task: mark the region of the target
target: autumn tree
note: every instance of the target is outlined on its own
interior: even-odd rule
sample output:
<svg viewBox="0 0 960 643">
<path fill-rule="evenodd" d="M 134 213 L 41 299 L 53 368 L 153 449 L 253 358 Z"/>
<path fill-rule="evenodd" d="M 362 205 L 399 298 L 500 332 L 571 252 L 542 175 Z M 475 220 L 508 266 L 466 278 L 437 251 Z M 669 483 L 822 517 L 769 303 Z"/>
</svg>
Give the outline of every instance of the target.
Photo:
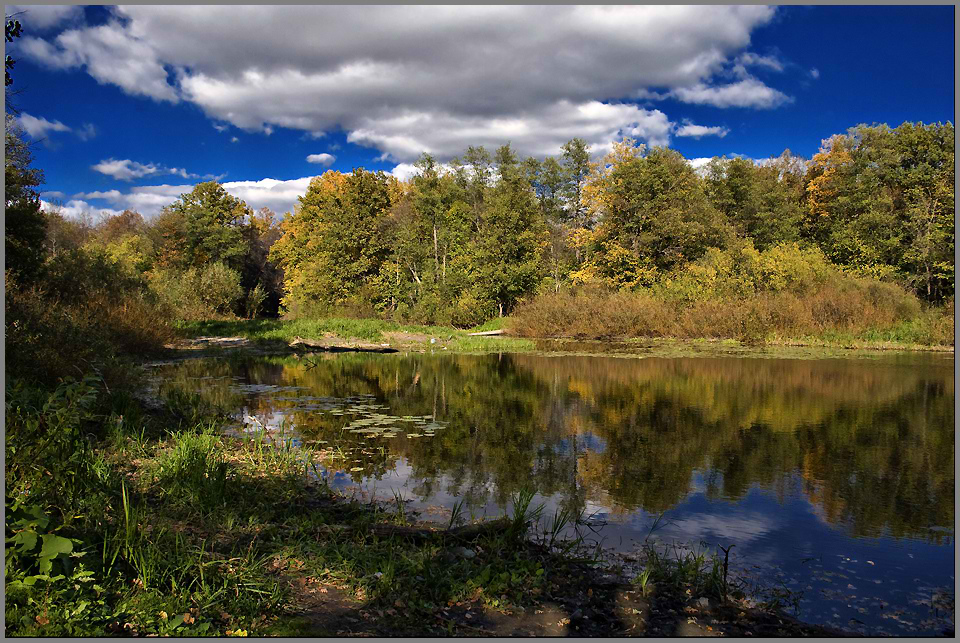
<svg viewBox="0 0 960 643">
<path fill-rule="evenodd" d="M 288 307 L 296 303 L 312 303 L 327 306 L 338 306 L 348 304 L 368 304 L 372 298 L 371 281 L 378 273 L 390 249 L 380 234 L 379 227 L 390 205 L 389 182 L 383 173 L 357 169 L 349 176 L 331 170 L 313 179 L 294 213 L 286 218 L 281 226 L 284 235 L 272 246 L 269 257 L 284 270 L 286 281 L 284 302 Z"/>
<path fill-rule="evenodd" d="M 820 151 L 813 159 L 807 175 L 803 229 L 804 235 L 818 244 L 832 261 L 864 275 L 900 280 L 933 302 L 953 294 L 954 182 L 954 133 L 952 123 L 929 125 L 905 123 L 894 130 L 886 126 L 859 126 L 825 141 Z"/>
</svg>

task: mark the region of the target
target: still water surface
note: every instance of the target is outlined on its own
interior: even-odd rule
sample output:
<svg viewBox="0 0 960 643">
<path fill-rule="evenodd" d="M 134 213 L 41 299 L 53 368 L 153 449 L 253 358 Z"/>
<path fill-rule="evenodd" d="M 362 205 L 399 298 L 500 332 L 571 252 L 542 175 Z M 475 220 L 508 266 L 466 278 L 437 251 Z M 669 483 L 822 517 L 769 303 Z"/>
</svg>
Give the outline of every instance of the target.
<svg viewBox="0 0 960 643">
<path fill-rule="evenodd" d="M 455 502 L 464 500 L 466 516 L 498 516 L 510 507 L 510 496 L 523 488 L 535 489 L 548 517 L 559 507 L 570 507 L 590 518 L 589 538 L 629 556 L 645 542 L 685 543 L 711 551 L 734 543 L 731 567 L 763 589 L 758 596 L 779 596 L 801 619 L 871 634 L 940 634 L 953 628 L 955 468 L 953 355 L 897 354 L 866 359 L 767 359 L 738 357 L 632 358 L 522 354 L 460 355 L 403 354 L 387 355 L 338 354 L 308 358 L 268 357 L 192 360 L 158 369 L 162 389 L 178 388 L 196 392 L 236 414 L 238 432 L 267 430 L 316 449 L 333 449 L 340 455 L 320 472 L 333 487 L 364 498 L 392 499 L 397 491 L 427 518 L 445 522 Z"/>
</svg>

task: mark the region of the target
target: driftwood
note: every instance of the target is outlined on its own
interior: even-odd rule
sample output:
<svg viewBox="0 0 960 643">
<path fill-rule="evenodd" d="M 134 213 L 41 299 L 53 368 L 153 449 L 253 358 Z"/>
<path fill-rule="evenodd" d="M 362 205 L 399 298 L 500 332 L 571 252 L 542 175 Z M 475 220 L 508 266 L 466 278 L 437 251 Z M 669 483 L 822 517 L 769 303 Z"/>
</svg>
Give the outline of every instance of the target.
<svg viewBox="0 0 960 643">
<path fill-rule="evenodd" d="M 389 347 L 385 347 L 373 345 L 339 346 L 333 345 L 329 345 L 319 341 L 301 338 L 297 336 L 288 345 L 295 350 L 304 350 L 309 349 L 319 351 L 335 353 L 348 352 L 391 353 L 395 353 L 399 350 Z"/>
<path fill-rule="evenodd" d="M 480 332 L 469 333 L 468 335 L 473 336 L 488 336 L 503 335 L 505 330 L 496 330 Z"/>
</svg>

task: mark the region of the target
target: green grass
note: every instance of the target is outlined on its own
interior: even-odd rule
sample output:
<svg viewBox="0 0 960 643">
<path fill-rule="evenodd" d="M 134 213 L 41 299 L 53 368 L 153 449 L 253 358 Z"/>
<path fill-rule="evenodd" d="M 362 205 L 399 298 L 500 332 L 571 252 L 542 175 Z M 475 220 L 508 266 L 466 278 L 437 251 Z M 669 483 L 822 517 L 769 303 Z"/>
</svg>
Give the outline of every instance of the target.
<svg viewBox="0 0 960 643">
<path fill-rule="evenodd" d="M 528 603 L 551 583 L 563 582 L 574 562 L 530 543 L 525 536 L 539 509 L 530 509 L 531 493 L 517 499 L 511 530 L 484 535 L 465 544 L 438 534 L 416 541 L 374 530 L 377 525 L 401 525 L 415 519 L 401 506 L 363 504 L 338 496 L 313 474 L 327 453 L 254 438 L 225 438 L 215 415 L 191 426 L 184 418 L 201 417 L 206 407 L 189 412 L 190 397 L 175 398 L 179 408 L 151 415 L 136 411 L 124 396 L 109 396 L 93 381 L 65 386 L 53 393 L 7 387 L 8 426 L 83 426 L 85 433 L 76 433 L 71 473 L 41 460 L 40 467 L 21 466 L 16 452 L 7 451 L 8 469 L 19 477 L 8 481 L 7 522 L 8 548 L 6 572 L 6 633 L 13 636 L 197 635 L 336 634 L 289 616 L 305 593 L 326 588 L 351 597 L 350 608 L 380 613 L 379 626 L 386 631 L 431 634 L 437 610 L 459 600 L 499 609 Z M 450 554 L 464 544 L 475 553 L 470 558 Z M 287 581 L 302 579 L 299 591 Z M 47 540 L 61 548 L 47 552 Z M 130 418 L 121 420 L 115 410 L 123 410 Z M 69 480 L 68 490 L 56 488 Z"/>
<path fill-rule="evenodd" d="M 177 325 L 181 332 L 190 337 L 204 336 L 243 337 L 259 343 L 290 342 L 297 336 L 309 339 L 321 339 L 327 336 L 338 339 L 390 344 L 401 347 L 434 348 L 441 351 L 444 347 L 455 352 L 515 352 L 532 350 L 535 344 L 529 340 L 501 336 L 471 337 L 468 333 L 503 328 L 504 321 L 500 319 L 494 320 L 476 329 L 462 330 L 449 327 L 412 325 L 374 319 L 328 318 L 316 320 L 299 319 L 295 320 L 254 320 L 181 322 Z M 388 337 L 383 333 L 401 333 L 408 336 Z M 436 339 L 436 343 L 431 344 L 430 339 Z"/>
<path fill-rule="evenodd" d="M 375 319 L 330 318 L 319 320 L 277 320 L 180 322 L 179 329 L 189 336 L 240 336 L 262 344 L 290 342 L 297 336 L 312 339 L 328 338 L 376 343 L 389 343 L 395 347 L 408 350 L 446 350 L 459 353 L 528 352 L 539 350 L 535 339 L 500 336 L 470 337 L 469 333 L 510 328 L 511 318 L 498 318 L 466 331 L 449 327 L 411 325 Z M 736 350 L 757 347 L 805 347 L 831 349 L 883 350 L 921 350 L 952 351 L 952 317 L 945 317 L 937 311 L 929 311 L 914 319 L 900 322 L 887 329 L 870 329 L 856 333 L 827 329 L 816 335 L 789 337 L 771 334 L 759 343 L 747 344 L 734 338 L 712 338 L 632 337 L 622 340 L 630 344 L 652 343 L 662 348 L 675 347 L 686 355 L 685 345 Z M 383 333 L 402 333 L 409 336 L 387 337 Z"/>
</svg>

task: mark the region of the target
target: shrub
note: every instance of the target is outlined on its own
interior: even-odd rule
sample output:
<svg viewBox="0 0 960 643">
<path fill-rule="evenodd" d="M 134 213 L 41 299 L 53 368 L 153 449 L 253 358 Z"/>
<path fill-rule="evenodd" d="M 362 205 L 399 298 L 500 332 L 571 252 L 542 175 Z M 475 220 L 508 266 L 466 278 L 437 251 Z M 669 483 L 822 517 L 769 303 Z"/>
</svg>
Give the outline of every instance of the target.
<svg viewBox="0 0 960 643">
<path fill-rule="evenodd" d="M 123 364 L 123 356 L 147 354 L 157 351 L 175 336 L 166 315 L 142 279 L 129 273 L 100 253 L 80 250 L 57 254 L 45 266 L 45 280 L 40 284 L 24 286 L 10 273 L 6 275 L 5 319 L 7 372 L 17 376 L 51 383 L 67 375 L 76 375 L 87 372 L 92 368 L 99 370 L 109 385 L 113 380 L 128 376 Z"/>
<path fill-rule="evenodd" d="M 923 344 L 952 344 L 953 311 L 923 312 L 919 300 L 898 285 L 854 277 L 833 269 L 818 250 L 803 249 L 796 246 L 779 246 L 760 254 L 748 246 L 726 251 L 711 250 L 702 261 L 684 268 L 674 278 L 648 290 L 637 292 L 613 292 L 596 287 L 584 287 L 577 291 L 544 292 L 519 306 L 514 312 L 511 329 L 522 337 L 608 338 L 630 336 L 693 338 L 734 338 L 746 343 L 761 343 L 775 336 L 786 338 L 841 332 L 868 338 Z"/>
<path fill-rule="evenodd" d="M 200 268 L 191 268 L 186 270 L 168 269 L 159 269 L 150 273 L 150 285 L 159 298 L 177 318 L 184 320 L 197 320 L 231 316 L 244 294 L 240 281 L 240 274 L 219 261 Z"/>
</svg>

